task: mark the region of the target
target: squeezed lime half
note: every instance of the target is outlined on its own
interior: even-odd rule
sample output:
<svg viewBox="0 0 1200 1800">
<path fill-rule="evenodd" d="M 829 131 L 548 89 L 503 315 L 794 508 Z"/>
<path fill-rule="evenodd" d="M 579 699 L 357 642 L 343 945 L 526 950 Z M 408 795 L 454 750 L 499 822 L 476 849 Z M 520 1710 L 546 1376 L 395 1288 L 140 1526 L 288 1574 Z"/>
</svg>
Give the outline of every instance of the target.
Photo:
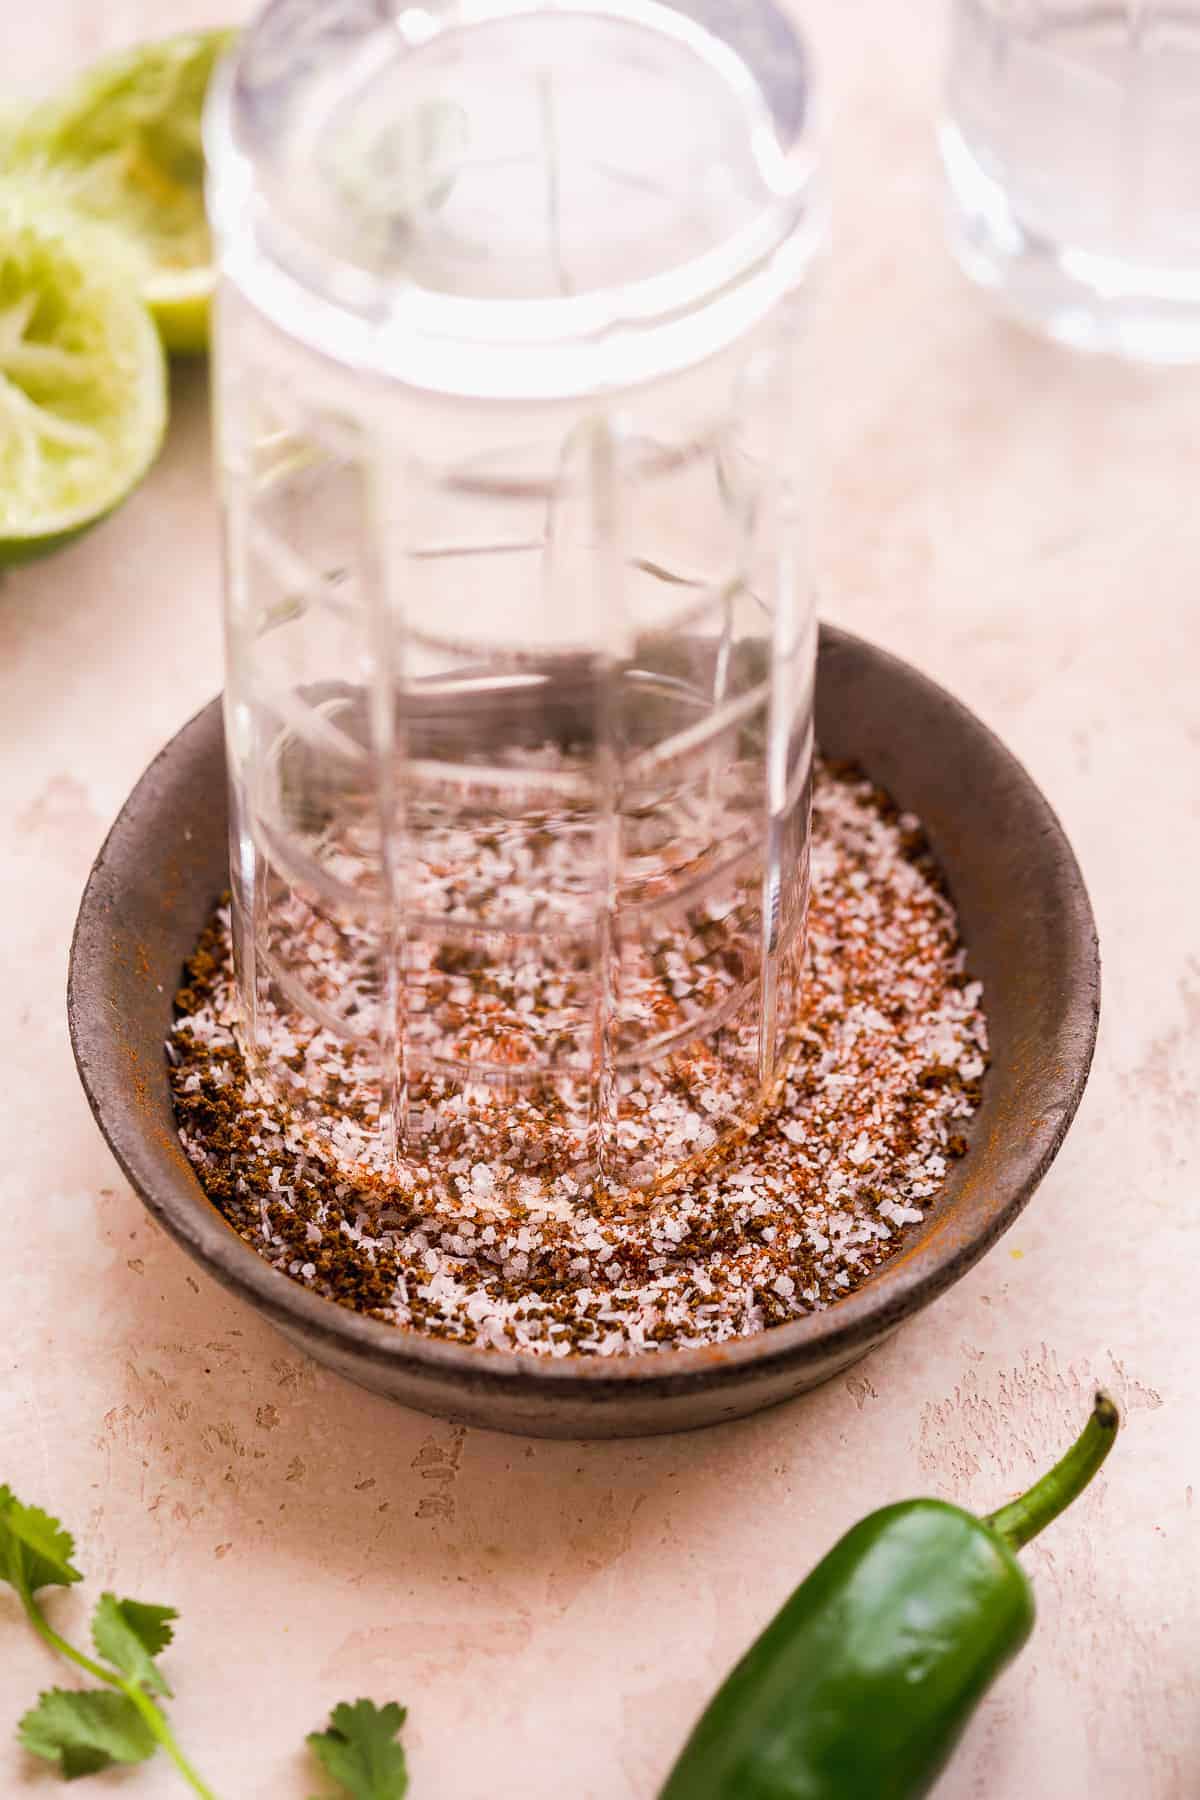
<svg viewBox="0 0 1200 1800">
<path fill-rule="evenodd" d="M 121 254 L 114 257 L 107 237 L 66 214 L 58 215 L 30 195 L 0 192 L 0 562 L 11 563 L 42 554 L 87 528 L 122 502 L 146 472 L 161 445 L 167 416 L 166 362 L 154 321 L 129 279 Z"/>
<path fill-rule="evenodd" d="M 10 166 L 19 174 L 21 166 L 54 185 L 61 196 L 82 215 L 116 229 L 131 250 L 143 296 L 169 350 L 193 352 L 206 348 L 213 279 L 212 250 L 204 207 L 201 123 L 204 99 L 215 64 L 235 35 L 230 29 L 177 36 L 119 53 L 86 70 L 60 93 L 35 106 L 7 135 Z"/>
</svg>

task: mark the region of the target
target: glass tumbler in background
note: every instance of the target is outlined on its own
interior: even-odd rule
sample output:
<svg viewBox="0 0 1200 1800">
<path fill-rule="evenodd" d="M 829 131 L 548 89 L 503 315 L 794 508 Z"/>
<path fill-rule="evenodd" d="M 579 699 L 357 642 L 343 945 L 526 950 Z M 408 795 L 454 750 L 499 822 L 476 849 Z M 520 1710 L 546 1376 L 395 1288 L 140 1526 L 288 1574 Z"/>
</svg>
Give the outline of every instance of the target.
<svg viewBox="0 0 1200 1800">
<path fill-rule="evenodd" d="M 1200 357 L 1200 0 L 953 0 L 942 150 L 949 195 L 952 241 L 964 269 L 1013 313 L 1062 342 L 1150 361 L 1185 361 Z"/>
<path fill-rule="evenodd" d="M 214 368 L 226 540 L 227 717 L 234 933 L 242 1044 L 282 1123 L 395 1201 L 481 1213 L 639 1204 L 750 1131 L 780 1078 L 794 1026 L 807 884 L 815 631 L 804 564 L 801 461 L 808 397 L 800 372 L 806 279 L 823 231 L 812 157 L 812 77 L 806 48 L 771 0 L 435 5 L 388 0 L 273 0 L 216 86 L 206 125 L 212 216 L 221 272 Z"/>
</svg>

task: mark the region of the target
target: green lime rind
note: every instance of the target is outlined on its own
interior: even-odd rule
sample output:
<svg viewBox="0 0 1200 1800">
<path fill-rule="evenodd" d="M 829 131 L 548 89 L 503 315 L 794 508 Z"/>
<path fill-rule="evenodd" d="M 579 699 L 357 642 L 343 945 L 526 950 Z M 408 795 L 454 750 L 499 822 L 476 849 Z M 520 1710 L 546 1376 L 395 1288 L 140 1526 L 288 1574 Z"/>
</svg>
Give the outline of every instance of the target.
<svg viewBox="0 0 1200 1800">
<path fill-rule="evenodd" d="M 121 234 L 135 260 L 141 289 L 169 348 L 194 352 L 206 348 L 212 284 L 212 248 L 204 207 L 204 161 L 201 128 L 204 99 L 214 67 L 236 34 L 230 29 L 182 35 L 135 48 L 101 61 L 1 131 L 9 169 L 51 183 L 76 212 Z"/>
<path fill-rule="evenodd" d="M 0 563 L 22 562 L 71 540 L 116 508 L 140 481 L 160 449 L 168 416 L 165 354 L 151 316 L 128 279 L 127 264 L 106 233 L 90 229 L 67 211 L 55 212 L 41 192 L 0 182 Z"/>
</svg>

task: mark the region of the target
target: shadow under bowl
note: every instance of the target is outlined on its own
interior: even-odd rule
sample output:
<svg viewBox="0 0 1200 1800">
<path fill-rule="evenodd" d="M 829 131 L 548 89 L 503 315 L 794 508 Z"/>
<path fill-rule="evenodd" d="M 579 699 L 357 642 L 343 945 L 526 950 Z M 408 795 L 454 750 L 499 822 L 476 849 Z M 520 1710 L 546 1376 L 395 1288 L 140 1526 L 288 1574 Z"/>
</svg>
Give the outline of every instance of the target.
<svg viewBox="0 0 1200 1800">
<path fill-rule="evenodd" d="M 204 1194 L 177 1138 L 164 1049 L 181 970 L 228 879 L 225 754 L 219 701 L 199 713 L 160 753 L 129 796 L 98 857 L 83 895 L 71 952 L 68 1003 L 71 1037 L 81 1080 L 101 1131 L 148 1211 L 206 1271 L 255 1307 L 294 1343 L 337 1372 L 408 1405 L 484 1428 L 567 1439 L 686 1430 L 743 1415 L 811 1388 L 843 1370 L 963 1276 L 1022 1211 L 1054 1158 L 1082 1096 L 1094 1048 L 1099 1010 L 1099 956 L 1092 910 L 1075 857 L 1052 810 L 1027 773 L 991 732 L 954 698 L 911 667 L 848 633 L 822 627 L 817 678 L 817 736 L 827 757 L 855 761 L 903 807 L 918 813 L 955 899 L 972 972 L 983 980 L 993 1056 L 965 1155 L 953 1167 L 923 1223 L 864 1286 L 826 1311 L 719 1346 L 607 1358 L 545 1359 L 443 1342 L 370 1319 L 322 1298 L 268 1265 L 234 1233 Z"/>
</svg>

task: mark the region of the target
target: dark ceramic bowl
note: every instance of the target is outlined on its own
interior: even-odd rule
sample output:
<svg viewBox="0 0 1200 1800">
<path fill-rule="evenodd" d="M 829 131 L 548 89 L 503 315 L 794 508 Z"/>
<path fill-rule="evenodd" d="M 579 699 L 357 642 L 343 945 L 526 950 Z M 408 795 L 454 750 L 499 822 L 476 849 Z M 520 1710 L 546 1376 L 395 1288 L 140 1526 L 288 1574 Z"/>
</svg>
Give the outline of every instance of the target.
<svg viewBox="0 0 1200 1800">
<path fill-rule="evenodd" d="M 817 695 L 818 738 L 827 756 L 854 760 L 923 821 L 958 905 L 972 969 L 985 983 L 993 1059 L 968 1145 L 919 1231 L 865 1286 L 829 1310 L 724 1346 L 604 1359 L 545 1360 L 429 1340 L 342 1309 L 272 1269 L 238 1238 L 205 1197 L 177 1140 L 163 1052 L 179 972 L 227 878 L 225 763 L 219 703 L 208 706 L 167 745 L 137 784 L 100 853 L 83 896 L 71 954 L 68 1006 L 75 1057 L 92 1109 L 119 1163 L 150 1212 L 209 1273 L 254 1305 L 296 1344 L 341 1374 L 412 1406 L 480 1426 L 557 1438 L 630 1435 L 690 1428 L 746 1414 L 814 1386 L 844 1369 L 963 1275 L 1020 1213 L 1051 1164 L 1081 1098 L 1093 1052 L 1099 1008 L 1099 959 L 1092 911 L 1076 860 L 1050 807 L 1019 763 L 967 709 L 911 667 L 838 630 L 821 632 Z"/>
</svg>

